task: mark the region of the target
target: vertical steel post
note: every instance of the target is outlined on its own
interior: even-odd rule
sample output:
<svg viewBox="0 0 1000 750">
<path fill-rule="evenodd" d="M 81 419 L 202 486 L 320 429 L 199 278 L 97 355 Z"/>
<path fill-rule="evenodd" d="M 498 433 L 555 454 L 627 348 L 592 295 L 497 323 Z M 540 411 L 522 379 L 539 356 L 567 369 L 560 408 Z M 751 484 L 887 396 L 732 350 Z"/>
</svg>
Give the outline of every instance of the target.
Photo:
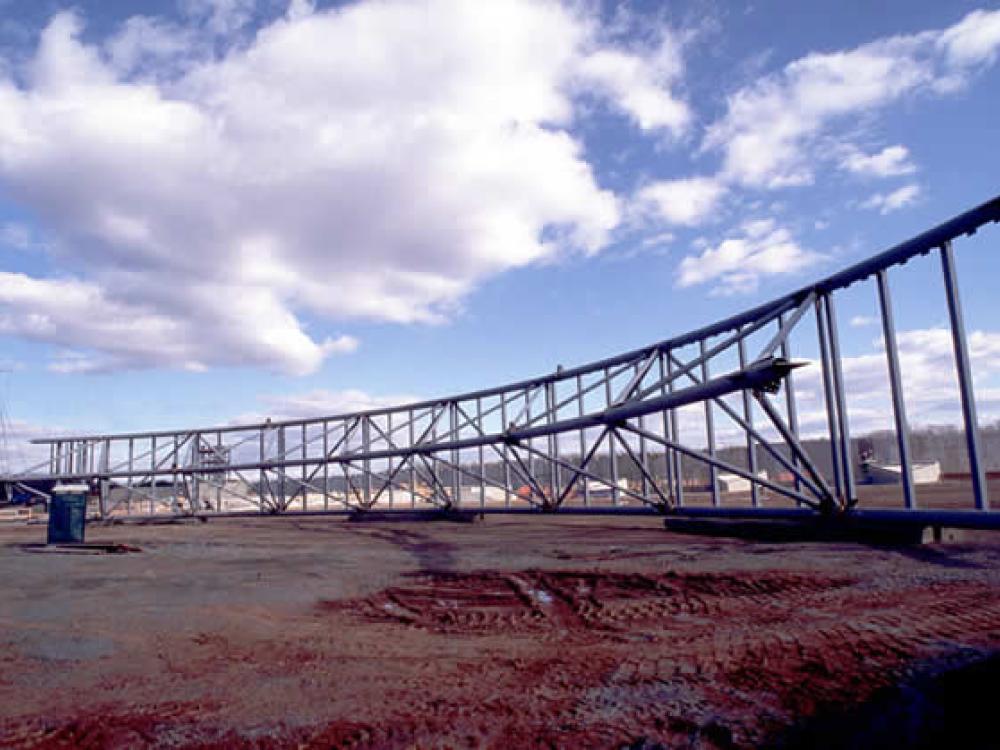
<svg viewBox="0 0 1000 750">
<path fill-rule="evenodd" d="M 364 503 L 366 507 L 370 507 L 372 500 L 371 461 L 367 457 L 363 459 L 362 465 L 364 470 Z M 362 452 L 366 456 L 371 452 L 371 440 L 370 417 L 366 415 L 361 417 L 362 435 Z"/>
<path fill-rule="evenodd" d="M 415 457 L 412 453 L 409 459 L 409 478 L 410 504 L 411 509 L 416 508 L 416 480 Z M 416 413 L 411 409 L 408 414 L 408 441 L 410 446 L 413 447 L 416 441 L 415 425 Z"/>
<path fill-rule="evenodd" d="M 665 489 L 668 494 L 674 497 L 676 503 L 676 496 L 673 482 L 672 461 L 672 452 L 670 448 L 663 446 Z M 661 396 L 666 396 L 667 391 L 665 381 L 666 374 L 665 355 L 661 350 L 658 354 L 658 375 L 661 382 L 660 392 Z M 665 440 L 672 441 L 669 422 L 669 414 L 666 409 L 661 413 L 662 421 L 662 430 Z"/>
<path fill-rule="evenodd" d="M 511 484 L 510 468 L 509 447 L 505 442 L 502 447 L 505 493 L 505 508 L 509 509 L 511 501 L 511 492 L 510 488 Z M 508 423 L 506 391 L 500 393 L 500 403 L 502 431 L 506 432 L 510 426 Z"/>
<path fill-rule="evenodd" d="M 639 461 L 643 470 L 640 471 L 642 494 L 645 499 L 650 494 L 650 489 L 647 477 L 647 472 L 650 467 L 647 466 L 647 451 L 646 440 L 644 436 L 640 434 L 639 439 Z M 640 430 L 645 431 L 645 415 L 641 415 L 638 419 Z M 637 377 L 639 373 L 641 363 L 637 362 L 634 369 Z M 641 381 L 636 383 L 636 390 L 641 389 Z"/>
<path fill-rule="evenodd" d="M 825 297 L 825 305 L 828 327 L 831 361 L 833 366 L 834 386 L 834 391 L 837 402 L 837 410 L 839 417 L 839 431 L 841 443 L 841 455 L 843 463 L 844 481 L 847 502 L 852 503 L 856 500 L 856 492 L 853 469 L 853 452 L 851 443 L 846 395 L 842 369 L 842 359 L 839 347 L 839 337 L 835 309 L 832 295 L 828 294 Z"/>
<path fill-rule="evenodd" d="M 172 481 L 173 503 L 173 510 L 176 514 L 180 510 L 179 483 L 179 466 L 180 462 L 179 449 L 179 435 L 175 433 L 173 436 L 172 461 Z"/>
<path fill-rule="evenodd" d="M 329 495 L 330 491 L 329 482 L 329 424 L 328 420 L 323 420 L 322 425 L 323 432 L 322 439 L 323 461 L 322 469 L 323 477 L 323 489 L 324 493 L 323 506 L 325 512 L 329 509 Z"/>
<path fill-rule="evenodd" d="M 277 438 L 278 442 L 276 454 L 275 469 L 278 473 L 278 488 L 279 498 L 278 505 L 281 512 L 285 511 L 288 505 L 287 494 L 286 472 L 280 463 L 284 461 L 287 448 L 286 431 L 286 426 L 279 426 L 277 429 Z"/>
<path fill-rule="evenodd" d="M 155 511 L 154 497 L 157 497 L 157 491 L 158 477 L 155 473 L 156 467 L 158 446 L 157 445 L 157 438 L 155 435 L 151 437 L 150 466 L 151 490 L 149 502 L 149 514 L 153 515 Z"/>
<path fill-rule="evenodd" d="M 222 434 L 220 430 L 216 434 L 216 456 L 218 461 L 224 462 L 222 471 L 218 473 L 218 482 L 216 488 L 216 511 L 221 511 L 223 503 L 223 494 L 224 488 L 228 480 L 228 472 L 226 468 L 231 461 L 231 457 L 228 453 L 224 453 L 222 449 Z"/>
<path fill-rule="evenodd" d="M 306 466 L 305 462 L 307 458 L 307 427 L 305 421 L 301 426 L 301 436 L 300 455 L 303 462 L 300 468 L 300 487 L 302 494 L 302 499 L 301 503 L 303 512 L 308 510 L 308 491 L 306 486 L 307 474 Z"/>
<path fill-rule="evenodd" d="M 905 507 L 911 509 L 916 507 L 909 442 L 909 433 L 905 405 L 890 289 L 886 272 L 883 268 L 876 275 L 878 295 L 889 374 L 891 394 L 899 455 Z"/>
<path fill-rule="evenodd" d="M 676 484 L 676 502 L 678 507 L 682 507 L 684 503 L 683 468 L 683 457 L 675 449 L 673 452 L 674 473 Z M 677 413 L 677 409 L 670 409 L 670 421 L 672 438 L 677 444 L 681 444 Z M 673 393 L 675 389 L 673 374 L 673 351 L 667 351 L 668 392 Z"/>
<path fill-rule="evenodd" d="M 450 454 L 452 466 L 451 470 L 452 500 L 456 507 L 460 507 L 461 503 L 461 490 L 462 476 L 458 468 L 460 465 L 461 457 L 458 449 L 452 449 Z M 450 422 L 449 434 L 453 440 L 459 440 L 459 424 L 457 402 L 449 402 L 449 424 Z"/>
<path fill-rule="evenodd" d="M 798 441 L 799 427 L 793 374 L 790 370 L 785 379 L 785 390 L 786 410 L 789 429 L 794 438 Z M 792 356 L 790 342 L 791 330 L 781 344 L 781 356 L 790 361 Z M 794 451 L 790 451 L 792 463 L 797 469 L 800 465 L 799 459 Z M 794 480 L 794 488 L 797 492 L 801 492 L 801 481 L 796 473 Z M 780 315 L 778 319 L 779 329 L 783 324 L 785 315 Z M 802 503 L 797 501 L 798 506 Z"/>
<path fill-rule="evenodd" d="M 126 480 L 127 493 L 126 498 L 126 513 L 131 515 L 132 509 L 132 494 L 131 489 L 133 481 L 134 459 L 134 437 L 130 437 L 128 441 L 128 470 L 129 474 Z"/>
<path fill-rule="evenodd" d="M 576 385 L 578 396 L 578 416 L 582 417 L 585 413 L 585 403 L 582 376 L 578 374 L 576 377 Z M 584 507 L 589 507 L 590 503 L 590 487 L 587 477 L 582 476 L 577 479 L 583 484 L 583 499 Z M 586 430 L 581 428 L 579 435 L 579 445 L 578 464 L 582 467 L 583 460 L 585 455 L 585 440 Z"/>
<path fill-rule="evenodd" d="M 99 514 L 102 519 L 107 517 L 110 485 L 108 475 L 110 471 L 111 459 L 110 455 L 111 447 L 111 440 L 105 439 L 102 446 L 102 455 L 100 459 L 99 498 Z"/>
<path fill-rule="evenodd" d="M 709 456 L 714 458 L 716 454 L 714 422 L 712 403 L 710 399 L 706 399 L 704 403 L 705 407 L 705 422 Z M 714 464 L 709 466 L 709 479 L 713 506 L 719 507 L 720 503 L 720 496 L 717 478 L 717 469 Z M 702 359 L 701 369 L 702 377 L 702 382 L 708 382 L 710 378 L 708 359 L 706 355 L 706 343 L 704 338 L 699 341 L 699 352 Z"/>
<path fill-rule="evenodd" d="M 266 470 L 264 465 L 266 452 L 265 438 L 267 427 L 266 425 L 260 428 L 259 435 L 259 464 L 260 462 L 259 477 L 258 496 L 260 504 L 260 510 L 262 513 L 265 509 L 264 494 L 266 483 Z"/>
<path fill-rule="evenodd" d="M 615 506 L 619 505 L 620 497 L 618 482 L 619 478 L 615 443 L 609 431 L 608 436 L 608 444 L 610 468 L 612 481 L 612 502 Z M 610 408 L 613 402 L 613 395 L 609 367 L 604 367 L 606 408 Z"/>
<path fill-rule="evenodd" d="M 553 432 L 552 441 L 552 446 L 550 454 L 554 459 L 550 465 L 551 477 L 551 498 L 558 498 L 561 494 L 562 481 L 561 472 L 560 457 L 559 434 Z M 558 416 L 555 409 L 558 399 L 558 393 L 555 382 L 549 382 L 548 387 L 549 392 L 548 397 L 549 403 L 547 407 L 549 414 L 549 423 L 552 424 L 558 421 Z"/>
<path fill-rule="evenodd" d="M 835 493 L 840 500 L 843 496 L 842 467 L 837 424 L 836 407 L 833 391 L 830 357 L 828 349 L 827 326 L 822 297 L 818 297 L 815 303 L 818 335 L 820 350 L 825 404 L 826 408 L 830 443 L 832 472 L 834 481 Z"/>
<path fill-rule="evenodd" d="M 964 318 L 959 292 L 951 242 L 947 241 L 941 247 L 941 255 L 943 275 L 949 313 L 955 360 L 959 383 L 969 460 L 976 508 L 980 510 L 989 510 L 988 492 L 979 444 L 978 427 L 971 366 L 965 329 Z"/>
<path fill-rule="evenodd" d="M 192 469 L 190 473 L 190 495 L 189 499 L 192 512 L 201 510 L 200 503 L 200 476 L 196 470 L 200 465 L 200 446 L 201 434 L 195 433 L 192 437 L 190 451 L 190 465 Z"/>
<path fill-rule="evenodd" d="M 755 443 L 752 435 L 748 430 L 746 435 L 747 455 L 747 462 L 749 473 L 755 477 L 758 475 Z M 742 394 L 744 418 L 752 430 L 754 424 L 751 397 L 749 390 L 743 390 Z M 745 337 L 738 340 L 738 352 L 740 369 L 744 369 L 747 364 L 747 358 Z M 753 507 L 759 507 L 760 502 L 757 482 L 751 482 L 751 499 Z"/>
<path fill-rule="evenodd" d="M 485 478 L 486 470 L 485 465 L 484 446 L 479 444 L 478 451 L 478 456 L 480 483 L 479 482 L 480 506 L 482 512 L 485 508 L 486 483 Z M 477 396 L 476 403 L 476 420 L 479 432 L 485 435 L 486 429 L 483 420 L 482 398 Z"/>
<path fill-rule="evenodd" d="M 393 428 L 393 416 L 394 412 L 388 411 L 386 417 L 386 434 L 391 442 L 395 442 Z M 394 507 L 394 482 L 388 480 L 387 484 L 388 502 L 390 508 Z M 393 464 L 394 460 L 402 461 L 401 457 L 397 459 L 388 459 L 388 467 L 387 476 L 392 477 L 396 468 Z M 388 441 L 386 447 L 389 447 Z"/>
</svg>

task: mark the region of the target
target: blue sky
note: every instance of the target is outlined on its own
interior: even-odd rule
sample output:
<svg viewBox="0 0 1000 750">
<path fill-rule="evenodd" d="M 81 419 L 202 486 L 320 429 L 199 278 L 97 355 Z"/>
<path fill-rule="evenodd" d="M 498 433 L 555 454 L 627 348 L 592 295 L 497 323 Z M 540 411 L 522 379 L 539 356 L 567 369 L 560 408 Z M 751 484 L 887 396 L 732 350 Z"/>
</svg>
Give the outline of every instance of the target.
<svg viewBox="0 0 1000 750">
<path fill-rule="evenodd" d="M 533 3 L 529 2 L 323 3 L 234 0 L 119 1 L 0 0 L 0 389 L 14 442 L 53 431 L 169 428 L 250 417 L 312 414 L 471 389 L 579 363 L 668 337 L 788 291 L 925 229 L 1000 192 L 1000 7 L 975 2 Z M 893 283 L 914 422 L 950 422 L 944 307 L 934 266 L 901 270 Z M 1000 338 L 994 286 L 999 229 L 957 245 L 983 422 L 1000 417 Z M 871 287 L 848 293 L 839 311 L 849 382 L 863 397 L 880 354 Z M 885 408 L 859 400 L 853 416 L 861 430 L 888 424 Z"/>
</svg>

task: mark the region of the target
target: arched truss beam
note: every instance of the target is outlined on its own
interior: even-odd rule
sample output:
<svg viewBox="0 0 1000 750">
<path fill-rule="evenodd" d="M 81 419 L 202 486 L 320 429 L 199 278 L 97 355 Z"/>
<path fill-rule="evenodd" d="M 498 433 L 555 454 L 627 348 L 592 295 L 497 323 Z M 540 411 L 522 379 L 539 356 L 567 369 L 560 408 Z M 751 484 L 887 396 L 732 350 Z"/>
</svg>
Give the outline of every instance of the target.
<svg viewBox="0 0 1000 750">
<path fill-rule="evenodd" d="M 990 509 L 978 437 L 974 393 L 951 242 L 1000 218 L 998 197 L 910 240 L 804 288 L 703 328 L 601 361 L 502 386 L 424 402 L 329 417 L 157 432 L 53 437 L 33 442 L 50 446 L 48 461 L 0 481 L 44 494 L 43 482 L 87 481 L 99 491 L 101 515 L 220 512 L 235 505 L 252 512 L 271 513 L 336 509 L 356 511 L 397 504 L 419 507 L 562 510 L 607 504 L 614 509 L 629 501 L 660 512 L 679 512 L 698 492 L 690 474 L 707 472 L 709 499 L 718 512 L 728 512 L 716 482 L 720 470 L 749 481 L 753 509 L 760 509 L 763 491 L 806 510 L 832 513 L 852 508 L 858 502 L 853 453 L 834 297 L 844 288 L 873 277 L 881 316 L 906 509 L 917 510 L 889 280 L 892 269 L 921 255 L 937 253 L 950 321 L 976 510 Z M 801 440 L 792 371 L 802 363 L 792 360 L 791 341 L 805 332 L 815 336 L 826 415 L 828 461 L 823 465 Z M 721 415 L 740 436 L 746 457 L 734 461 L 732 449 L 717 445 L 715 419 Z M 693 406 L 704 409 L 700 432 L 682 419 Z M 770 478 L 757 473 L 765 459 L 785 476 Z M 802 325 L 811 316 L 815 327 Z"/>
</svg>

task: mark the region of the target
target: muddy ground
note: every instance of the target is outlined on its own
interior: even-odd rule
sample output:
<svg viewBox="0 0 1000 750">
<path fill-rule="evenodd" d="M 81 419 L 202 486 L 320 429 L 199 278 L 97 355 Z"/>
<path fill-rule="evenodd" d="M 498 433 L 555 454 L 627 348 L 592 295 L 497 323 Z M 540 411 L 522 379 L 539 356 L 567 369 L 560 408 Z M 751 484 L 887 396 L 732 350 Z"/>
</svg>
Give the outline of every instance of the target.
<svg viewBox="0 0 1000 750">
<path fill-rule="evenodd" d="M 245 747 L 694 747 L 999 746 L 991 714 L 1000 667 L 1000 533 L 957 544 L 891 548 L 848 543 L 765 542 L 668 534 L 656 518 L 491 518 L 479 523 L 351 523 L 339 518 L 226 520 L 165 526 L 90 527 L 87 541 L 130 543 L 143 551 L 111 555 L 70 555 L 33 552 L 21 545 L 44 540 L 42 526 L 0 527 L 0 745 L 22 748 Z"/>
</svg>

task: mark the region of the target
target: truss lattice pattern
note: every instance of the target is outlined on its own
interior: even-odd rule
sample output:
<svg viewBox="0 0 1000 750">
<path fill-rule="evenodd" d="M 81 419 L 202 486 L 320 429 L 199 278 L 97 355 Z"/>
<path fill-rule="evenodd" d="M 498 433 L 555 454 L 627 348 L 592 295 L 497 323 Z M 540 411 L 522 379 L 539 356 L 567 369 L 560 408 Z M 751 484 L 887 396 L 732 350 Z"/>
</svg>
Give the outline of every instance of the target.
<svg viewBox="0 0 1000 750">
<path fill-rule="evenodd" d="M 803 289 L 707 327 L 598 362 L 499 387 L 398 407 L 313 419 L 145 433 L 56 437 L 35 442 L 49 445 L 49 460 L 31 470 L 3 478 L 7 486 L 46 495 L 46 482 L 86 482 L 94 489 L 100 516 L 250 512 L 364 511 L 375 508 L 472 508 L 485 511 L 539 510 L 683 512 L 698 503 L 727 514 L 785 508 L 799 512 L 849 512 L 858 500 L 835 302 L 840 291 L 854 284 L 872 279 L 881 319 L 906 511 L 919 512 L 889 281 L 893 269 L 920 255 L 937 256 L 949 316 L 977 519 L 992 523 L 977 429 L 975 402 L 952 241 L 1000 218 L 999 197 L 902 244 Z M 810 366 L 820 368 L 827 433 L 809 450 L 800 435 L 794 370 L 804 363 L 793 360 L 792 339 L 807 331 L 818 355 Z M 745 483 L 742 508 L 723 501 L 719 477 Z M 717 421 L 725 420 L 728 446 L 717 444 Z"/>
</svg>

